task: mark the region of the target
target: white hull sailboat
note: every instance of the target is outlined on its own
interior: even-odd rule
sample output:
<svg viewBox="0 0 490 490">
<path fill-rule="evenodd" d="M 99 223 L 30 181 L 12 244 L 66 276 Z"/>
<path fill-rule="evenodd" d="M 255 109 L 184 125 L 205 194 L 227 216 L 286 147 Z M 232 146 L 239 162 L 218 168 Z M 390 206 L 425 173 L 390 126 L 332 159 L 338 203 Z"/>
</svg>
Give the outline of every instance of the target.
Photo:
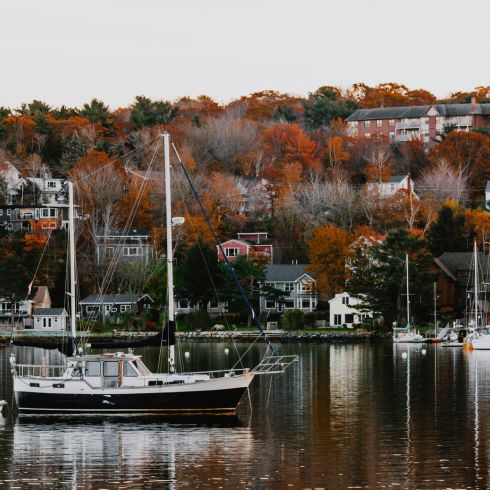
<svg viewBox="0 0 490 490">
<path fill-rule="evenodd" d="M 406 298 L 407 320 L 407 324 L 405 328 L 393 328 L 393 343 L 423 343 L 428 341 L 422 335 L 415 331 L 410 322 L 410 305 L 409 282 L 409 267 L 408 254 L 406 254 L 405 266 L 406 270 Z"/>
<path fill-rule="evenodd" d="M 468 334 L 464 341 L 464 347 L 469 349 L 478 350 L 490 350 L 490 327 L 482 327 L 479 323 L 479 313 L 478 309 L 479 295 L 479 273 L 478 260 L 477 245 L 475 240 L 474 245 L 474 284 L 473 307 L 473 316 L 474 316 L 471 329 L 468 323 Z"/>
<path fill-rule="evenodd" d="M 167 273 L 169 301 L 168 321 L 161 336 L 162 345 L 168 346 L 168 373 L 153 373 L 146 367 L 141 358 L 130 351 L 96 355 L 84 355 L 84 346 L 78 345 L 76 328 L 74 219 L 73 184 L 69 182 L 69 221 L 71 333 L 70 352 L 64 364 L 58 366 L 17 364 L 14 354 L 10 359 L 14 381 L 14 391 L 19 413 L 94 413 L 99 414 L 128 413 L 155 414 L 159 413 L 222 414 L 234 414 L 242 396 L 256 375 L 280 373 L 297 360 L 297 356 L 278 356 L 257 321 L 257 328 L 268 344 L 271 351 L 255 368 L 231 369 L 218 371 L 179 373 L 175 369 L 174 346 L 175 340 L 173 274 L 173 251 L 172 226 L 182 221 L 181 217 L 172 219 L 171 208 L 170 165 L 170 141 L 168 133 L 163 133 L 163 140 L 165 171 L 167 250 Z"/>
</svg>

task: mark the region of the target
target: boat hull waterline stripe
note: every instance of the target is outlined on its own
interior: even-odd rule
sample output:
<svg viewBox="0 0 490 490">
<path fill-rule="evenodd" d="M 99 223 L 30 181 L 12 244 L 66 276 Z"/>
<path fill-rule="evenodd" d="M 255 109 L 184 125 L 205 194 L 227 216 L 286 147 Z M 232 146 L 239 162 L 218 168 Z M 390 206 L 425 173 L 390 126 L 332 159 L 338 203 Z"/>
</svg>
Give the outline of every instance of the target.
<svg viewBox="0 0 490 490">
<path fill-rule="evenodd" d="M 62 411 L 79 412 L 94 411 L 108 413 L 112 411 L 148 412 L 155 411 L 202 411 L 231 410 L 223 407 L 236 407 L 240 400 L 246 388 L 242 387 L 227 390 L 207 391 L 201 394 L 197 392 L 171 393 L 156 393 L 150 397 L 145 394 L 138 395 L 130 394 L 123 394 L 113 395 L 109 398 L 103 395 L 87 394 L 61 394 L 26 392 L 20 391 L 16 393 L 16 399 L 19 410 L 54 411 Z"/>
</svg>

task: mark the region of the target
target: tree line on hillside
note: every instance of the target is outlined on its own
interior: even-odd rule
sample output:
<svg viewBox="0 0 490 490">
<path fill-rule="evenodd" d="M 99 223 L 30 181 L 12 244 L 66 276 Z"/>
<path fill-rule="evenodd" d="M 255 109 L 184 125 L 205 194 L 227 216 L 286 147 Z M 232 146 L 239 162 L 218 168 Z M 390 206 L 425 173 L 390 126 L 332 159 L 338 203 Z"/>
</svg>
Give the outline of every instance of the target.
<svg viewBox="0 0 490 490">
<path fill-rule="evenodd" d="M 346 90 L 328 86 L 321 87 L 304 98 L 272 91 L 257 92 L 222 105 L 206 96 L 167 101 L 138 96 L 129 107 L 113 110 L 96 98 L 80 108 L 52 107 L 38 100 L 14 109 L 0 107 L 0 162 L 9 161 L 25 176 L 67 177 L 75 181 L 76 199 L 88 219 L 79 222 L 78 244 L 81 291 L 88 294 L 104 287 L 110 292 L 132 292 L 154 287 L 157 295 L 160 281 L 165 272 L 160 262 L 165 240 L 163 213 L 162 154 L 156 145 L 163 130 L 170 132 L 219 239 L 229 239 L 244 230 L 268 231 L 273 238 L 276 263 L 309 263 L 318 280 L 318 290 L 328 298 L 348 286 L 356 293 L 368 294 L 368 284 L 378 284 L 372 277 L 383 277 L 380 272 L 370 271 L 371 276 L 355 278 L 345 265 L 356 258 L 366 260 L 355 246 L 365 240 L 374 243 L 371 254 L 395 232 L 405 233 L 402 243 L 413 248 L 414 261 L 419 262 L 417 248 L 424 250 L 419 263 L 425 264 L 425 257 L 451 250 L 467 250 L 474 238 L 484 244 L 490 232 L 490 221 L 484 207 L 484 187 L 490 176 L 490 135 L 483 131 L 458 132 L 448 128 L 428 147 L 418 140 L 394 144 L 375 134 L 370 138 L 351 136 L 344 120 L 358 108 L 469 102 L 473 96 L 479 102 L 490 102 L 490 87 L 478 87 L 472 92 L 455 92 L 442 101 L 426 90 L 413 90 L 397 83 L 385 83 L 372 87 L 359 83 Z M 129 226 L 149 228 L 157 259 L 146 265 L 121 264 L 107 277 L 107 264 L 94 262 L 95 237 Z M 172 154 L 174 214 L 186 217 L 185 225 L 176 229 L 177 258 L 185 262 L 188 252 L 197 242 L 214 251 L 214 242 L 176 159 Z M 56 240 L 46 248 L 44 280 L 63 292 L 59 278 L 62 274 L 63 231 L 50 234 Z M 387 198 L 379 194 L 375 184 L 386 182 L 390 176 L 410 173 L 418 198 L 405 190 Z M 24 250 L 27 235 L 1 237 L 0 262 L 17 267 L 10 250 Z M 41 239 L 27 246 L 41 254 L 46 245 Z M 0 184 L 0 202 L 7 199 L 5 183 Z M 249 275 L 263 274 L 263 264 L 251 264 L 259 271 Z M 192 281 L 180 290 L 192 295 Z M 383 296 L 375 289 L 370 301 Z M 391 264 L 389 271 L 399 271 L 399 264 Z"/>
</svg>

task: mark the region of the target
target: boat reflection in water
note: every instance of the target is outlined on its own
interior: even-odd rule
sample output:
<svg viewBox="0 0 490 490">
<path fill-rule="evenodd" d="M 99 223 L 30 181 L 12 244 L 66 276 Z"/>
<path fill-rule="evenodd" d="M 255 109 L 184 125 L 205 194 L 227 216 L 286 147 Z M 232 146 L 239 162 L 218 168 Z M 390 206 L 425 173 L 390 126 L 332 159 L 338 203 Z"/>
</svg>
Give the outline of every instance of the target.
<svg viewBox="0 0 490 490">
<path fill-rule="evenodd" d="M 251 431 L 235 417 L 186 418 L 185 426 L 168 419 L 163 422 L 161 417 L 122 417 L 86 418 L 36 416 L 17 418 L 13 432 L 13 457 L 11 462 L 9 479 L 22 485 L 36 482 L 78 488 L 96 488 L 103 486 L 122 488 L 175 488 L 176 481 L 180 485 L 198 482 L 209 485 L 214 481 L 216 486 L 225 485 L 228 478 L 233 472 L 239 454 L 248 461 L 253 459 L 251 454 L 253 443 Z"/>
</svg>

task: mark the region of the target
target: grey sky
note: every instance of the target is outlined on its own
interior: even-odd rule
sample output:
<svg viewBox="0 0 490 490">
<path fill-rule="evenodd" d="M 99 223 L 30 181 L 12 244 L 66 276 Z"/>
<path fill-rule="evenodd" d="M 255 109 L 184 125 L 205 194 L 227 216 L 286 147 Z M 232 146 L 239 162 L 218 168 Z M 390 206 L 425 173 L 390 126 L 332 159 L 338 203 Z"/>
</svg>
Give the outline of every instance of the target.
<svg viewBox="0 0 490 490">
<path fill-rule="evenodd" d="M 427 88 L 442 97 L 455 90 L 469 90 L 477 85 L 490 85 L 488 20 L 490 13 L 490 0 L 409 0 L 135 0 L 2 0 L 0 8 L 0 105 L 16 106 L 22 102 L 37 98 L 54 105 L 79 105 L 93 97 L 101 98 L 113 107 L 128 105 L 135 95 L 143 94 L 155 98 L 174 99 L 184 95 L 207 94 L 222 102 L 255 91 L 269 88 L 304 95 L 324 84 L 348 86 L 357 81 L 373 84 L 385 81 L 399 81 L 413 88 Z"/>
</svg>

